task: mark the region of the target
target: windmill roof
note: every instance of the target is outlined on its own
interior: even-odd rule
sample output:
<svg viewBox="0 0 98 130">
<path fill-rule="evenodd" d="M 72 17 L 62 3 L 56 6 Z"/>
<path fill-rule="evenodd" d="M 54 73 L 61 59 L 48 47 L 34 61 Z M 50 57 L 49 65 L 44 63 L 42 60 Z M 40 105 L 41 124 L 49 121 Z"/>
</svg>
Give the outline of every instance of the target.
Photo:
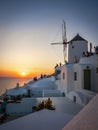
<svg viewBox="0 0 98 130">
<path fill-rule="evenodd" d="M 86 41 L 86 42 L 88 41 L 83 38 L 78 34 L 69 42 L 76 41 Z"/>
</svg>

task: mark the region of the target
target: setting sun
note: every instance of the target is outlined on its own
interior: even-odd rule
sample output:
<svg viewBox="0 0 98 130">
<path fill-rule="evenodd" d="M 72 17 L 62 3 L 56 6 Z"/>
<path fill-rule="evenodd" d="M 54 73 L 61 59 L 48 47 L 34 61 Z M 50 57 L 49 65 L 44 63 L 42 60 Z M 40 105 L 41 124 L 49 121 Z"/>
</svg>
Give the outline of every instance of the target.
<svg viewBox="0 0 98 130">
<path fill-rule="evenodd" d="M 22 76 L 24 77 L 27 76 L 26 72 L 22 72 L 21 75 Z"/>
</svg>

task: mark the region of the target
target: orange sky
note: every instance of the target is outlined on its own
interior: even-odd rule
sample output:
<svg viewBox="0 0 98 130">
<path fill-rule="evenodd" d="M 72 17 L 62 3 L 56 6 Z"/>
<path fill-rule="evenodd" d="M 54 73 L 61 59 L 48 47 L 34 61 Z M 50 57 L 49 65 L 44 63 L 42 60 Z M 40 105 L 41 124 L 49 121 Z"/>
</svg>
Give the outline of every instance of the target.
<svg viewBox="0 0 98 130">
<path fill-rule="evenodd" d="M 29 76 L 31 77 L 36 75 L 37 76 L 41 74 L 50 74 L 54 72 L 54 67 L 56 64 L 57 63 L 63 61 L 63 57 L 62 46 L 61 47 L 55 46 L 55 48 L 49 44 L 51 43 L 51 42 L 48 37 L 48 33 L 42 32 L 39 36 L 39 32 L 33 31 L 32 29 L 28 28 L 24 27 L 26 28 L 21 27 L 19 30 L 19 28 L 17 29 L 10 28 L 6 30 L 5 28 L 5 31 L 4 36 L 7 36 L 2 39 L 2 44 L 0 44 L 0 76 L 19 76 L 24 77 Z"/>
<path fill-rule="evenodd" d="M 34 32 L 29 28 L 30 29 L 25 28 L 15 29 L 9 28 L 11 29 L 6 30 L 7 34 L 5 38 L 3 38 L 2 43 L 0 46 L 0 76 L 19 76 L 24 77 L 29 76 L 31 77 L 37 75 L 37 76 L 41 74 L 50 74 L 54 72 L 54 67 L 55 65 L 58 61 L 58 59 L 62 59 L 60 57 L 61 54 L 62 56 L 63 59 L 63 57 L 62 53 L 60 53 L 60 51 L 57 52 L 57 49 L 53 50 L 53 47 L 49 44 L 51 43 L 48 38 L 46 40 L 47 34 L 43 33 L 40 33 L 40 35 L 34 33 L 37 31 L 34 30 Z M 62 46 L 60 50 L 62 51 Z M 32 34 L 34 34 L 33 38 L 32 35 Z M 45 35 L 45 39 L 44 37 Z"/>
<path fill-rule="evenodd" d="M 52 74 L 53 72 L 53 70 L 45 70 L 44 69 L 43 74 L 42 71 L 34 71 L 30 72 L 22 71 L 21 72 L 15 71 L 8 71 L 4 70 L 6 71 L 0 71 L 0 76 L 3 77 L 19 77 L 23 78 L 21 77 L 25 78 L 24 77 L 28 78 L 28 77 L 41 76 L 39 75 L 44 74 L 49 75 L 47 74 Z"/>
</svg>

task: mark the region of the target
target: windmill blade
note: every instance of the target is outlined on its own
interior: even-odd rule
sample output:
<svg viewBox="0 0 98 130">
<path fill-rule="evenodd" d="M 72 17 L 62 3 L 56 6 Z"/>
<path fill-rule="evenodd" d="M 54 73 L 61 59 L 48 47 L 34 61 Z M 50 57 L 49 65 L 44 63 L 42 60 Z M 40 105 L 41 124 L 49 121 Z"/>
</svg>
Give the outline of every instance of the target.
<svg viewBox="0 0 98 130">
<path fill-rule="evenodd" d="M 63 52 L 64 52 L 66 47 L 68 46 L 66 45 L 70 43 L 66 41 L 63 41 Z"/>
<path fill-rule="evenodd" d="M 66 24 L 64 20 L 63 19 L 62 30 L 62 37 L 63 41 L 67 42 L 66 31 Z"/>
<path fill-rule="evenodd" d="M 51 45 L 62 45 L 64 43 L 62 42 L 60 43 L 51 43 Z"/>
<path fill-rule="evenodd" d="M 68 61 L 66 60 L 67 58 L 66 59 L 67 55 L 67 49 L 69 42 L 67 42 L 66 29 L 66 24 L 64 20 L 63 19 L 62 30 L 62 40 L 64 41 L 57 43 L 51 43 L 51 45 L 63 45 L 63 50 L 64 58 L 64 62 Z"/>
</svg>

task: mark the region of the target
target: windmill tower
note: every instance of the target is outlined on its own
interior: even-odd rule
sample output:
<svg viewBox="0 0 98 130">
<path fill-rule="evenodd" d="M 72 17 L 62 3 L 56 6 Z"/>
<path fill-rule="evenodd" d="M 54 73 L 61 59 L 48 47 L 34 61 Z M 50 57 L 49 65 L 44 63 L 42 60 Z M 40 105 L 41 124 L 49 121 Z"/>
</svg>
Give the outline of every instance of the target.
<svg viewBox="0 0 98 130">
<path fill-rule="evenodd" d="M 64 20 L 63 19 L 62 30 L 62 39 L 63 41 L 59 43 L 51 43 L 51 45 L 57 45 L 55 44 L 63 45 L 63 49 L 64 59 L 65 64 L 68 60 L 66 59 L 68 59 L 67 56 L 68 44 L 66 34 L 66 24 Z"/>
</svg>

